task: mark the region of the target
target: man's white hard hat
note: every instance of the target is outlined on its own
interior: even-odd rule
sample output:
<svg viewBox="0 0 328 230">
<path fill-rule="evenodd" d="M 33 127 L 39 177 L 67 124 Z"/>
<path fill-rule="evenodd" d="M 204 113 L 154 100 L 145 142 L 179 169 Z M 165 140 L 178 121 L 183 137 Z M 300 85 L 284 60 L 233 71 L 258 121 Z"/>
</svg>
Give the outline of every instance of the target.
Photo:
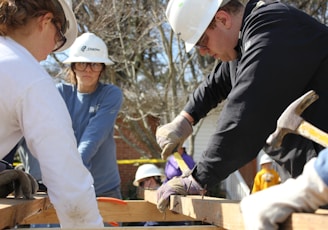
<svg viewBox="0 0 328 230">
<path fill-rule="evenodd" d="M 66 63 L 82 62 L 95 63 L 104 63 L 105 65 L 109 65 L 114 64 L 108 57 L 108 50 L 106 45 L 104 41 L 93 33 L 87 32 L 88 33 L 84 33 L 78 37 L 70 48 L 68 58 L 63 62 Z"/>
<path fill-rule="evenodd" d="M 72 10 L 72 1 L 70 0 L 58 0 L 64 12 L 67 23 L 67 28 L 64 34 L 67 40 L 65 44 L 59 49 L 55 52 L 60 52 L 64 50 L 65 50 L 71 46 L 76 38 L 78 33 L 77 26 L 77 22 L 75 16 L 75 15 Z"/>
<path fill-rule="evenodd" d="M 207 28 L 214 17 L 219 8 L 223 6 L 231 0 L 170 0 L 167 7 L 166 12 L 166 16 L 173 30 L 185 43 L 186 51 L 189 52 L 193 48 Z"/>
<path fill-rule="evenodd" d="M 272 163 L 273 162 L 272 158 L 267 155 L 268 154 L 263 154 L 260 159 L 259 165 L 260 164 L 261 165 L 267 163 Z"/>
<path fill-rule="evenodd" d="M 134 186 L 139 186 L 139 184 L 140 180 L 141 180 L 148 177 L 159 176 L 161 177 L 162 181 L 165 179 L 165 175 L 162 172 L 156 165 L 152 164 L 144 164 L 140 166 L 139 166 L 137 170 L 135 175 L 135 179 L 133 183 Z"/>
</svg>

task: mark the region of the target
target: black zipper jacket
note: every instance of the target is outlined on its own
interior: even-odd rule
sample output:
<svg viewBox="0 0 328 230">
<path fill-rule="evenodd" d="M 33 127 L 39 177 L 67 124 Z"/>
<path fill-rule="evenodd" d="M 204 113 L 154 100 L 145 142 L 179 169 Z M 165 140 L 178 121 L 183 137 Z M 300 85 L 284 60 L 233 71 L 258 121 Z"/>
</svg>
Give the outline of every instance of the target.
<svg viewBox="0 0 328 230">
<path fill-rule="evenodd" d="M 301 115 L 308 121 L 328 133 L 328 27 L 320 23 L 306 13 L 280 2 L 268 3 L 256 8 L 257 1 L 252 0 L 246 5 L 238 48 L 240 55 L 237 61 L 220 63 L 201 85 L 194 91 L 184 109 L 193 117 L 196 123 L 221 102 L 225 100 L 224 107 L 219 116 L 215 132 L 211 137 L 207 147 L 193 171 L 193 176 L 202 186 L 206 185 L 209 188 L 224 179 L 231 173 L 255 158 L 259 152 L 265 145 L 266 138 L 276 129 L 277 119 L 289 104 L 309 90 L 315 90 L 320 98 L 312 104 Z M 304 164 L 311 158 L 317 155 L 323 147 L 298 135 L 288 134 L 284 139 L 281 149 L 274 151 L 267 146 L 266 152 L 287 169 L 294 178 L 302 172 Z"/>
</svg>

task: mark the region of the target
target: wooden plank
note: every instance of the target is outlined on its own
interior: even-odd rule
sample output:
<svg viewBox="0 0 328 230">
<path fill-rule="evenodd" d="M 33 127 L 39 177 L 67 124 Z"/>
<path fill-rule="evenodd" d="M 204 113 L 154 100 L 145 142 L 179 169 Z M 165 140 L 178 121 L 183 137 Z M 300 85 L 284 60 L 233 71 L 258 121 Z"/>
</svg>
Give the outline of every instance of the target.
<svg viewBox="0 0 328 230">
<path fill-rule="evenodd" d="M 146 201 L 151 203 L 157 205 L 157 195 L 156 190 L 144 190 L 144 195 L 143 199 L 146 200 Z"/>
<path fill-rule="evenodd" d="M 36 198 L 32 200 L 15 199 L 11 197 L 4 199 L 0 199 L 0 229 L 8 228 L 13 227 L 27 217 L 34 215 L 43 211 L 47 209 L 52 206 L 48 199 L 45 199 L 45 195 L 39 195 L 34 197 Z"/>
<path fill-rule="evenodd" d="M 314 213 L 316 214 L 306 213 L 293 213 L 289 219 L 282 225 L 281 229 L 288 230 L 296 230 L 294 229 L 300 230 L 321 229 L 327 229 L 328 223 L 328 214 L 322 214 Z M 320 209 L 319 212 L 321 212 Z"/>
<path fill-rule="evenodd" d="M 189 196 L 172 195 L 170 198 L 170 205 L 169 210 L 194 218 L 196 218 L 207 223 L 222 227 L 226 229 L 232 229 L 236 230 L 240 229 L 244 229 L 242 217 L 239 206 L 239 201 L 235 201 L 224 199 L 209 197 L 193 196 L 187 195 Z M 280 229 L 287 230 L 323 229 L 326 229 L 328 225 L 328 210 L 319 209 L 314 213 L 293 213 L 281 227 Z M 145 191 L 145 200 L 154 204 L 157 204 L 156 191 Z"/>
<path fill-rule="evenodd" d="M 159 212 L 156 207 L 157 199 L 156 191 L 147 190 L 145 193 L 145 200 L 130 200 L 123 204 L 98 202 L 99 208 L 105 222 L 134 222 L 157 221 L 188 221 L 197 220 L 212 224 L 212 226 L 208 225 L 200 225 L 195 229 L 243 229 L 243 223 L 241 214 L 239 208 L 239 202 L 230 200 L 204 196 L 178 196 L 180 195 L 171 196 L 169 211 L 164 214 Z M 37 195 L 34 200 L 12 199 L 14 198 L 0 199 L 0 229 L 13 227 L 17 224 L 42 223 L 58 223 L 58 221 L 55 210 L 46 195 Z M 303 213 L 293 213 L 289 219 L 283 224 L 281 229 L 289 230 L 318 229 L 325 229 L 328 224 L 328 210 L 318 209 L 315 214 Z M 190 229 L 195 226 L 167 226 L 162 229 Z M 137 227 L 131 226 L 126 229 L 145 229 L 142 227 Z M 147 227 L 147 230 L 150 230 L 154 227 Z M 154 229 L 160 229 L 157 225 Z"/>
<path fill-rule="evenodd" d="M 170 204 L 170 210 L 195 218 L 200 219 L 204 222 L 208 223 L 228 229 L 244 229 L 243 222 L 239 206 L 239 202 L 236 202 L 218 198 L 216 199 L 204 197 L 202 200 L 202 196 L 172 196 Z"/>
<path fill-rule="evenodd" d="M 156 206 L 146 201 L 142 200 L 128 200 L 126 205 L 122 205 L 113 203 L 104 203 L 98 202 L 99 208 L 102 216 L 105 221 L 130 222 L 156 221 L 162 221 L 160 222 L 171 221 L 192 221 L 196 219 L 186 216 L 182 215 L 178 213 L 169 212 L 165 214 L 159 212 Z"/>
<path fill-rule="evenodd" d="M 195 219 L 191 217 L 186 216 L 176 213 L 172 212 L 168 212 L 165 214 L 161 213 L 157 210 L 156 206 L 148 202 L 141 200 L 127 200 L 125 205 L 118 204 L 114 203 L 110 203 L 98 202 L 98 206 L 101 214 L 105 222 L 136 222 L 155 221 L 159 221 L 163 222 L 168 221 L 194 221 Z M 37 213 L 26 218 L 19 223 L 23 224 L 37 224 L 58 223 L 58 221 L 54 207 L 49 209 L 42 211 L 44 212 Z"/>
<path fill-rule="evenodd" d="M 58 224 L 59 222 L 58 218 L 57 217 L 56 212 L 53 206 L 52 207 L 42 211 L 42 212 L 35 213 L 34 215 L 31 215 L 23 219 L 19 224 L 23 225 L 24 224 Z"/>
</svg>

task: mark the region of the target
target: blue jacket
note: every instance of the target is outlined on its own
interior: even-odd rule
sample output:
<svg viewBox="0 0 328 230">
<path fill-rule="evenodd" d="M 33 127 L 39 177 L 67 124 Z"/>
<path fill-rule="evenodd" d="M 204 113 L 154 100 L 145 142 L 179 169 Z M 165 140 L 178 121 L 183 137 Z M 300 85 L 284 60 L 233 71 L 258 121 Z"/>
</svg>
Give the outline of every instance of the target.
<svg viewBox="0 0 328 230">
<path fill-rule="evenodd" d="M 114 127 L 117 116 L 123 101 L 123 96 L 121 91 L 117 86 L 99 83 L 95 92 L 89 94 L 78 92 L 76 86 L 63 83 L 59 83 L 57 87 L 65 102 L 71 117 L 75 136 L 77 140 L 78 148 L 84 164 L 90 171 L 94 179 L 95 190 L 97 195 L 107 192 L 120 186 L 120 177 L 117 163 L 116 148 L 114 137 Z"/>
</svg>

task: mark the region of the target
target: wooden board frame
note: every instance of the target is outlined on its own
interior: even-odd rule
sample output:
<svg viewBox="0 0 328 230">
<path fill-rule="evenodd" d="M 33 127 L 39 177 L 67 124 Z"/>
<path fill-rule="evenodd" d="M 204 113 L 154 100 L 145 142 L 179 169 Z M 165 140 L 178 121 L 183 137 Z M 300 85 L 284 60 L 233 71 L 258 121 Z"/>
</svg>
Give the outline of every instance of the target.
<svg viewBox="0 0 328 230">
<path fill-rule="evenodd" d="M 235 201 L 212 197 L 193 196 L 189 195 L 188 196 L 174 195 L 170 197 L 170 205 L 169 210 L 188 216 L 199 219 L 205 222 L 227 229 L 240 230 L 244 228 L 242 217 L 239 206 L 239 201 Z M 326 229 L 328 225 L 328 210 L 324 209 L 319 209 L 314 213 L 294 213 L 281 225 L 279 229 L 286 230 L 297 230 L 320 229 Z M 145 200 L 155 204 L 157 203 L 156 198 L 156 192 L 152 191 L 145 191 Z"/>
<path fill-rule="evenodd" d="M 164 213 L 160 213 L 156 208 L 157 198 L 156 191 L 146 190 L 144 194 L 144 200 L 128 200 L 123 204 L 102 202 L 98 201 L 99 210 L 105 222 L 134 222 L 157 221 L 165 222 L 166 221 L 202 221 L 210 225 L 168 226 L 140 227 L 133 226 L 119 227 L 123 230 L 128 229 L 138 230 L 145 229 L 149 230 L 164 229 L 192 230 L 193 229 L 206 230 L 237 229 L 244 229 L 242 218 L 239 207 L 239 202 L 230 200 L 204 196 L 186 196 L 174 195 L 170 197 L 170 205 L 168 210 Z M 47 195 L 37 194 L 34 200 L 27 200 L 10 198 L 0 199 L 0 229 L 8 228 L 12 228 L 17 225 L 30 224 L 35 224 L 58 223 L 57 215 Z M 312 229 L 325 229 L 328 224 L 328 210 L 320 209 L 315 214 L 304 213 L 293 213 L 289 219 L 281 226 L 281 229 L 289 230 Z M 106 229 L 114 229 L 114 227 L 106 227 Z"/>
</svg>

